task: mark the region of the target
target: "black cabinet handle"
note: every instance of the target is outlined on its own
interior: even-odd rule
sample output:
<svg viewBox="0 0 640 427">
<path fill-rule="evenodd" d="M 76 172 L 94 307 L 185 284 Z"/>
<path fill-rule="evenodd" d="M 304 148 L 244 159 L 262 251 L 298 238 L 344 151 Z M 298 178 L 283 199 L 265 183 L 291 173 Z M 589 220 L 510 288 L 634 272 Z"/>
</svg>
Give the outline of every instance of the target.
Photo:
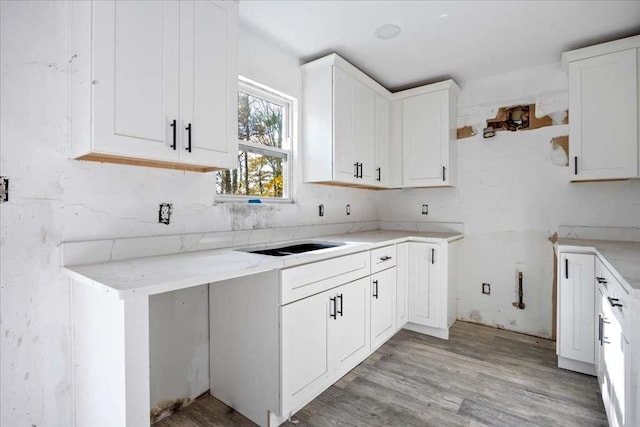
<svg viewBox="0 0 640 427">
<path fill-rule="evenodd" d="M 187 130 L 188 137 L 188 141 L 186 149 L 186 151 L 191 152 L 192 152 L 192 140 L 191 142 L 192 137 L 191 133 L 192 129 L 192 126 L 190 122 L 185 129 L 186 130 Z"/>
<path fill-rule="evenodd" d="M 341 294 L 336 297 L 340 300 L 340 310 L 338 311 L 335 312 L 338 313 L 339 313 L 342 318 L 343 314 L 343 294 Z"/>
<path fill-rule="evenodd" d="M 436 249 L 432 248 L 431 255 L 431 263 L 434 264 L 435 264 L 435 250 Z"/>
<path fill-rule="evenodd" d="M 172 127 L 172 144 L 171 146 L 173 150 L 176 150 L 177 144 L 177 123 L 175 119 L 171 122 L 170 126 Z"/>
<path fill-rule="evenodd" d="M 357 178 L 358 178 L 358 168 L 359 163 L 357 162 L 355 162 L 354 165 L 354 177 Z"/>
<path fill-rule="evenodd" d="M 359 171 L 358 178 L 363 178 L 363 163 L 359 163 Z"/>
<path fill-rule="evenodd" d="M 442 168 L 442 180 L 445 181 L 446 168 L 444 165 Z"/>
<path fill-rule="evenodd" d="M 605 286 L 606 288 L 607 283 L 608 283 L 606 279 L 602 277 L 596 277 L 597 282 L 600 284 L 606 285 Z"/>
<path fill-rule="evenodd" d="M 620 300 L 618 298 L 614 298 L 608 297 L 607 298 L 609 302 L 612 307 L 623 307 L 623 305 L 617 302 Z"/>
<path fill-rule="evenodd" d="M 379 166 L 377 169 L 377 181 L 381 182 L 381 169 Z"/>
<path fill-rule="evenodd" d="M 374 289 L 373 292 L 373 297 L 377 299 L 378 299 L 378 280 L 373 280 Z"/>
<path fill-rule="evenodd" d="M 380 257 L 380 260 L 384 262 L 385 261 L 392 259 L 392 257 L 390 256 L 384 256 Z"/>
<path fill-rule="evenodd" d="M 333 315 L 331 312 L 331 306 L 330 309 L 330 318 L 337 319 L 336 302 L 336 298 L 334 297 L 330 297 L 330 304 L 334 305 L 333 306 Z"/>
<path fill-rule="evenodd" d="M 576 156 L 574 156 L 574 174 L 577 175 L 578 173 L 578 157 Z"/>
<path fill-rule="evenodd" d="M 568 258 L 565 258 L 565 278 L 567 279 L 569 278 L 568 271 Z"/>
</svg>

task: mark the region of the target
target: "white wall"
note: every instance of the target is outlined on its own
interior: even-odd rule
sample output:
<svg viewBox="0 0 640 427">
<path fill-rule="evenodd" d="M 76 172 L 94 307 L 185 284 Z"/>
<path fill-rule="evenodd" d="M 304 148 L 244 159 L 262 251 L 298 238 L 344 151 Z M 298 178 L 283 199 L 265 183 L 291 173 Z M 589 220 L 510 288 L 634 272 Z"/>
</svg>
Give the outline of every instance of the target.
<svg viewBox="0 0 640 427">
<path fill-rule="evenodd" d="M 2 1 L 0 5 L 0 85 L 0 175 L 10 177 L 11 201 L 0 206 L 0 314 L 1 363 L 0 368 L 0 426 L 72 426 L 72 368 L 70 335 L 69 282 L 60 272 L 59 243 L 65 241 L 281 226 L 375 220 L 377 211 L 370 191 L 308 185 L 298 186 L 296 205 L 251 205 L 214 204 L 214 175 L 68 160 L 65 155 L 68 137 L 68 70 L 71 54 L 68 50 L 68 4 L 64 2 Z M 242 74 L 299 98 L 302 85 L 297 60 L 261 39 L 242 30 L 240 50 Z M 173 202 L 172 224 L 167 226 L 156 223 L 159 202 Z M 317 217 L 316 205 L 321 202 L 325 204 L 325 218 Z M 343 205 L 348 202 L 352 207 L 352 216 L 345 217 Z M 193 334 L 191 342 L 198 343 L 201 333 Z M 153 303 L 151 316 L 164 315 L 155 311 Z M 200 310 L 194 318 L 204 315 Z"/>
<path fill-rule="evenodd" d="M 552 136 L 568 135 L 568 125 L 517 132 L 499 132 L 492 139 L 483 139 L 482 131 L 475 137 L 458 140 L 458 188 L 393 190 L 380 195 L 379 219 L 401 221 L 443 221 L 464 222 L 465 236 L 460 247 L 458 298 L 458 318 L 546 337 L 552 336 L 552 316 L 553 248 L 548 238 L 561 225 L 640 227 L 640 181 L 585 183 L 570 184 L 568 167 L 555 166 L 550 162 Z M 557 64 L 464 83 L 459 102 L 459 124 L 473 124 L 490 117 L 501 106 L 539 101 L 548 111 L 567 106 L 567 80 Z M 514 308 L 511 303 L 517 300 L 517 271 L 523 271 L 525 311 Z M 481 295 L 482 282 L 491 282 L 491 296 Z M 421 216 L 422 203 L 429 203 L 429 216 Z"/>
</svg>

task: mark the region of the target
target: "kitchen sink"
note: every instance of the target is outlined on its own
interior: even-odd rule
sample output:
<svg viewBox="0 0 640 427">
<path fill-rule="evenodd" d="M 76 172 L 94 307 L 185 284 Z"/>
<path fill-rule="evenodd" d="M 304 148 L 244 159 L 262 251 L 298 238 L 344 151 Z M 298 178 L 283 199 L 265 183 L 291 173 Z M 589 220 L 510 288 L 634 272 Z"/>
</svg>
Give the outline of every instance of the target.
<svg viewBox="0 0 640 427">
<path fill-rule="evenodd" d="M 289 244 L 285 246 L 257 249 L 244 249 L 241 251 L 252 253 L 279 257 L 315 251 L 332 248 L 344 245 L 344 243 L 328 242 L 304 242 L 306 243 Z"/>
</svg>

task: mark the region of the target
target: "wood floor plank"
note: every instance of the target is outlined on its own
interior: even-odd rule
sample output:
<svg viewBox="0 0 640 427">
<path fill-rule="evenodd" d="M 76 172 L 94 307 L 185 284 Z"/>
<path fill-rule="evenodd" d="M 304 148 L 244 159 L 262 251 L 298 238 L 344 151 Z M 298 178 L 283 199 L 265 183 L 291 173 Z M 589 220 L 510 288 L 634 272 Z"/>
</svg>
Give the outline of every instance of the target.
<svg viewBox="0 0 640 427">
<path fill-rule="evenodd" d="M 572 426 L 587 427 L 606 426 L 607 422 L 596 378 L 556 368 L 555 342 L 535 337 L 463 322 L 456 322 L 451 329 L 448 341 L 405 330 L 400 331 L 373 354 L 296 414 L 297 426 L 324 427 L 349 426 L 432 426 L 436 427 L 525 426 Z M 159 427 L 252 426 L 252 422 L 211 396 L 204 396 L 189 406 L 153 425 Z M 284 423 L 289 427 L 295 424 Z"/>
</svg>

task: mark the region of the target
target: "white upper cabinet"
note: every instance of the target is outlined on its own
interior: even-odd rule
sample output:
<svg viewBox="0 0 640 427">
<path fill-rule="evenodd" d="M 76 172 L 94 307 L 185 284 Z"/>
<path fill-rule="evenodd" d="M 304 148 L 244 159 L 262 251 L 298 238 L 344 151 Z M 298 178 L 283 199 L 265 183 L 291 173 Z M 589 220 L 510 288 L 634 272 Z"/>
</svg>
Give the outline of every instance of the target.
<svg viewBox="0 0 640 427">
<path fill-rule="evenodd" d="M 236 130 L 237 126 L 237 4 L 233 2 L 201 1 L 97 1 L 93 2 L 72 2 L 72 39 L 71 108 L 72 114 L 71 157 L 82 159 L 201 171 L 235 167 L 237 148 Z"/>
<path fill-rule="evenodd" d="M 394 94 L 394 98 L 401 100 L 402 108 L 403 176 L 403 187 L 429 187 L 456 186 L 456 122 L 457 118 L 456 109 L 456 98 L 460 88 L 450 79 L 444 82 L 405 91 Z"/>
<path fill-rule="evenodd" d="M 181 37 L 181 98 L 182 146 L 181 161 L 186 163 L 213 165 L 223 168 L 236 168 L 238 154 L 237 137 L 238 80 L 237 49 L 238 30 L 237 19 L 237 5 L 233 2 L 191 1 L 180 1 Z M 189 132 L 191 132 L 191 146 L 189 146 Z"/>
<path fill-rule="evenodd" d="M 638 162 L 638 124 L 639 120 L 638 97 L 638 47 L 640 47 L 640 36 L 621 40 L 574 51 L 563 54 L 563 63 L 569 74 L 570 128 L 569 146 L 570 154 L 570 177 L 571 181 L 600 180 L 634 178 L 639 177 Z"/>
<path fill-rule="evenodd" d="M 392 177 L 388 160 L 389 130 L 389 92 L 336 54 L 303 65 L 303 137 L 302 142 L 303 164 L 303 173 L 305 182 L 311 182 L 375 188 L 375 187 L 390 187 L 390 180 L 381 177 Z"/>
</svg>

